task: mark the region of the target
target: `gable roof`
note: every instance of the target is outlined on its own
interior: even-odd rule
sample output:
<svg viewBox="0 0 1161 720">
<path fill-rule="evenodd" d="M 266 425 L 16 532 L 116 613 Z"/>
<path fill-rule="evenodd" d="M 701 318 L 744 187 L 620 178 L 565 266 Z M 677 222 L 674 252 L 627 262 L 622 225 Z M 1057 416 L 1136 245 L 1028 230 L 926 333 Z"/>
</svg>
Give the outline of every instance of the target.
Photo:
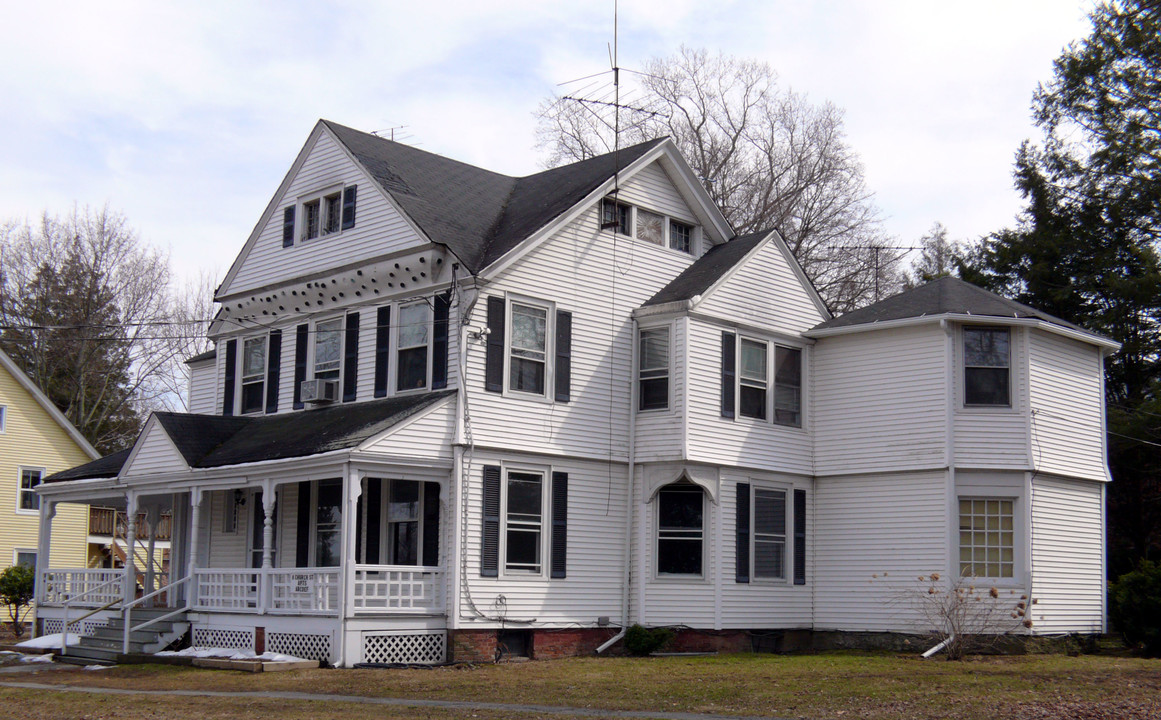
<svg viewBox="0 0 1161 720">
<path fill-rule="evenodd" d="M 529 236 L 568 210 L 610 177 L 665 141 L 658 139 L 521 178 L 506 176 L 322 119 L 323 123 L 431 241 L 446 245 L 474 273 L 506 254 Z"/>
<path fill-rule="evenodd" d="M 955 277 L 948 276 L 940 278 L 859 309 L 821 323 L 808 331 L 808 335 L 826 331 L 927 317 L 934 318 L 947 315 L 976 316 L 983 318 L 1036 320 L 1084 335 L 1103 344 L 1115 344 L 1111 340 L 1055 316 L 985 290 Z"/>
<path fill-rule="evenodd" d="M 334 405 L 316 410 L 257 417 L 234 417 L 162 412 L 155 414 L 156 419 L 191 468 L 207 468 L 301 457 L 354 448 L 428 407 L 455 395 L 455 389 L 344 405 Z M 131 454 L 131 449 L 46 477 L 44 482 L 117 477 Z"/>
<path fill-rule="evenodd" d="M 35 382 L 23 372 L 15 362 L 7 354 L 0 350 L 0 364 L 33 398 L 40 407 L 62 428 L 84 453 L 93 458 L 98 458 L 100 455 L 80 432 L 43 392 Z"/>
<path fill-rule="evenodd" d="M 770 234 L 769 230 L 736 237 L 725 243 L 715 246 L 699 258 L 643 304 L 643 308 L 692 299 L 703 294 L 740 262 Z"/>
</svg>

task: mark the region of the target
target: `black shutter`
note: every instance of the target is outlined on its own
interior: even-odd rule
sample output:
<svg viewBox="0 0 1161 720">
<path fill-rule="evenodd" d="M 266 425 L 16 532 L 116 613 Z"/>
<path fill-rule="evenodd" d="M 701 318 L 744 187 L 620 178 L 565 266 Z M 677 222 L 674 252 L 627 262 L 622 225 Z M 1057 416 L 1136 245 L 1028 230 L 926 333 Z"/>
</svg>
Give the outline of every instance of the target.
<svg viewBox="0 0 1161 720">
<path fill-rule="evenodd" d="M 378 309 L 375 348 L 374 397 L 381 398 L 387 396 L 388 373 L 390 350 L 390 327 L 391 309 L 389 305 Z"/>
<path fill-rule="evenodd" d="M 552 472 L 552 524 L 551 547 L 551 564 L 550 577 L 555 578 L 564 578 L 568 575 L 566 571 L 567 559 L 567 526 L 568 504 L 568 474 L 563 472 Z"/>
<path fill-rule="evenodd" d="M 423 486 L 424 493 L 423 500 L 423 523 L 424 527 L 422 543 L 422 553 L 421 564 L 428 566 L 439 566 L 440 508 L 440 487 L 438 482 L 425 482 Z"/>
<path fill-rule="evenodd" d="M 737 483 L 736 526 L 736 583 L 748 583 L 750 579 L 750 483 Z"/>
<path fill-rule="evenodd" d="M 377 478 L 367 478 L 367 491 L 360 499 L 361 503 L 365 498 L 367 505 L 367 536 L 365 557 L 363 561 L 367 564 L 374 565 L 380 564 L 381 524 L 383 481 Z M 361 511 L 358 517 L 362 517 Z"/>
<path fill-rule="evenodd" d="M 236 376 L 236 361 L 237 341 L 232 339 L 226 342 L 225 365 L 222 414 L 226 416 L 234 415 L 234 407 Z"/>
<path fill-rule="evenodd" d="M 278 408 L 281 360 L 282 330 L 274 330 L 269 334 L 268 349 L 268 359 L 266 401 L 266 413 L 271 414 L 276 413 Z"/>
<path fill-rule="evenodd" d="M 735 418 L 735 372 L 736 339 L 735 334 L 723 331 L 722 336 L 721 394 L 721 417 Z"/>
<path fill-rule="evenodd" d="M 498 577 L 499 550 L 501 471 L 500 466 L 483 466 L 483 513 L 480 573 L 482 577 Z"/>
<path fill-rule="evenodd" d="M 292 409 L 302 409 L 305 405 L 301 399 L 301 384 L 306 380 L 308 338 L 309 328 L 308 324 L 297 325 L 296 331 L 295 364 Z"/>
<path fill-rule="evenodd" d="M 283 234 L 282 241 L 283 247 L 291 247 L 294 243 L 295 215 L 296 208 L 292 205 L 285 208 L 284 211 Z"/>
<path fill-rule="evenodd" d="M 795 489 L 794 493 L 793 506 L 793 525 L 794 537 L 793 560 L 793 584 L 798 585 L 806 585 L 806 490 Z"/>
<path fill-rule="evenodd" d="M 349 313 L 346 317 L 345 350 L 343 380 L 343 402 L 350 402 L 356 399 L 357 391 L 359 327 L 360 313 Z"/>
<path fill-rule="evenodd" d="M 435 297 L 434 308 L 434 319 L 432 349 L 432 390 L 447 388 L 448 370 L 448 344 L 450 300 L 451 290 Z"/>
<path fill-rule="evenodd" d="M 571 312 L 557 310 L 556 316 L 556 345 L 555 352 L 556 356 L 555 375 L 555 400 L 559 402 L 570 402 L 571 364 Z"/>
<path fill-rule="evenodd" d="M 486 391 L 499 393 L 503 391 L 503 376 L 505 333 L 505 301 L 503 297 L 490 296 L 487 303 L 487 325 L 489 330 L 486 343 L 486 356 L 485 387 Z"/>
<path fill-rule="evenodd" d="M 311 510 L 311 481 L 300 481 L 298 485 L 298 501 L 296 540 L 296 567 L 308 567 L 310 563 L 309 556 L 310 548 Z"/>
<path fill-rule="evenodd" d="M 352 185 L 345 188 L 343 194 L 343 201 L 341 219 L 341 230 L 347 230 L 355 227 L 357 185 Z"/>
</svg>

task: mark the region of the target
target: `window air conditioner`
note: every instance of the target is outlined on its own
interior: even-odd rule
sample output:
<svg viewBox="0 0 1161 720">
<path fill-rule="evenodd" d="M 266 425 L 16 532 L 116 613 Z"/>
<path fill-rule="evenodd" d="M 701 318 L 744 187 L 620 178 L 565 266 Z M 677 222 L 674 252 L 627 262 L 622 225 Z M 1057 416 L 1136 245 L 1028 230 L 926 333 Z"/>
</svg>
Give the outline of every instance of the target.
<svg viewBox="0 0 1161 720">
<path fill-rule="evenodd" d="M 303 381 L 300 385 L 300 397 L 303 402 L 317 404 L 334 402 L 338 400 L 338 381 L 331 379 L 313 379 Z"/>
</svg>

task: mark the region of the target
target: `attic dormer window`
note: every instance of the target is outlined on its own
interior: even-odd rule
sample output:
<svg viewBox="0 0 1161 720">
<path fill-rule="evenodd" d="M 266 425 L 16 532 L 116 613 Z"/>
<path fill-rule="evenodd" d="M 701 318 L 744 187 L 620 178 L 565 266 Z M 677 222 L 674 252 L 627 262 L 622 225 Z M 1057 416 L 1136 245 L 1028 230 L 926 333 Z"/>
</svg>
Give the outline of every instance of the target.
<svg viewBox="0 0 1161 720">
<path fill-rule="evenodd" d="M 616 234 L 628 236 L 647 243 L 689 254 L 693 253 L 695 226 L 678 220 L 661 213 L 619 202 L 611 198 L 604 198 L 601 207 L 601 230 L 613 230 Z"/>
</svg>

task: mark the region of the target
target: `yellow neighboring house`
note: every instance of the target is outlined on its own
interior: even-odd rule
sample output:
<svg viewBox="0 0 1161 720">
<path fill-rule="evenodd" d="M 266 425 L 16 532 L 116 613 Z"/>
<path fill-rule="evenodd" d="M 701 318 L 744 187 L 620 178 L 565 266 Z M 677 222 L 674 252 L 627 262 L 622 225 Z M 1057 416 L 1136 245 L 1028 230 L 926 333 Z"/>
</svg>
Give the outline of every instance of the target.
<svg viewBox="0 0 1161 720">
<path fill-rule="evenodd" d="M 98 453 L 9 356 L 0 351 L 0 494 L 0 571 L 16 563 L 25 563 L 35 568 L 38 540 L 40 498 L 33 490 L 46 476 L 100 457 Z M 86 567 L 89 512 L 86 505 L 61 503 L 52 526 L 51 560 L 66 567 Z M 1 620 L 8 619 L 0 608 Z"/>
</svg>

